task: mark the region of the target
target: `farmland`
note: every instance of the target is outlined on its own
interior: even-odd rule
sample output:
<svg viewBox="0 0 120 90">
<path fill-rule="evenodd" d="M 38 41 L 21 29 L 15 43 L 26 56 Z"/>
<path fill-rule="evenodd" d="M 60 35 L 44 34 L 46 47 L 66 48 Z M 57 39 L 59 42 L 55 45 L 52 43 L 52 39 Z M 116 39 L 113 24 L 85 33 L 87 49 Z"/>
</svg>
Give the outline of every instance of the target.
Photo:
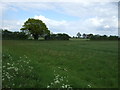
<svg viewBox="0 0 120 90">
<path fill-rule="evenodd" d="M 118 77 L 118 42 L 116 41 L 100 41 L 80 40 L 58 41 L 42 41 L 22 40 L 3 40 L 2 47 L 2 71 L 3 77 L 2 79 L 3 83 L 3 87 L 6 88 L 10 87 L 11 88 L 116 88 L 118 87 L 117 83 Z"/>
</svg>

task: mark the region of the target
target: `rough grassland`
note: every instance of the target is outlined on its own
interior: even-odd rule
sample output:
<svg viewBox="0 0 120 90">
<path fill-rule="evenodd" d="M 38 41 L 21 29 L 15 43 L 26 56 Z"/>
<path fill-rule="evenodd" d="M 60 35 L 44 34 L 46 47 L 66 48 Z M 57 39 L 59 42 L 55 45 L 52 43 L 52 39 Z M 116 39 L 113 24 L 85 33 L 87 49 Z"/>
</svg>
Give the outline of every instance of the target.
<svg viewBox="0 0 120 90">
<path fill-rule="evenodd" d="M 118 70 L 118 45 L 117 41 L 86 41 L 82 40 L 78 41 L 79 40 L 65 41 L 26 41 L 8 40 L 4 40 L 3 43 L 3 47 L 2 51 L 3 51 L 2 57 L 3 79 L 2 77 L 3 83 L 3 87 L 20 88 L 114 88 L 118 87 L 117 83 L 118 77 L 117 78 Z"/>
</svg>

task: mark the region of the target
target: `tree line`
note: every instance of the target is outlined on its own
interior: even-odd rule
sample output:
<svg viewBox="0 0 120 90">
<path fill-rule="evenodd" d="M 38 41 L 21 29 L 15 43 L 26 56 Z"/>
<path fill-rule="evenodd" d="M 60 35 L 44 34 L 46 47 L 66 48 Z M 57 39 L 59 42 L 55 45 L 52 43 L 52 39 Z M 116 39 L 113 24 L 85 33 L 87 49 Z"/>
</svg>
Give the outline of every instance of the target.
<svg viewBox="0 0 120 90">
<path fill-rule="evenodd" d="M 6 29 L 5 30 L 1 29 L 2 33 L 2 39 L 5 40 L 24 40 L 28 38 L 28 34 L 27 36 L 24 32 L 13 32 Z"/>
<path fill-rule="evenodd" d="M 86 34 L 84 33 L 83 35 L 78 32 L 77 35 L 77 37 L 73 37 L 75 36 L 71 37 L 67 34 L 63 33 L 62 35 L 62 33 L 54 34 L 48 34 L 44 36 L 40 36 L 44 38 L 44 40 L 69 40 L 69 38 L 80 38 L 84 39 L 97 40 L 120 40 L 120 38 L 117 37 L 119 36 L 113 36 L 109 35 L 111 36 L 104 35 L 100 35 Z M 6 29 L 2 30 L 4 29 L 1 29 L 2 33 L 2 39 L 5 40 L 26 40 L 31 38 L 29 37 L 33 37 L 32 36 L 30 33 L 26 32 L 13 32 Z M 34 37 L 33 38 L 34 40 Z"/>
<path fill-rule="evenodd" d="M 41 37 L 44 38 L 46 40 L 69 40 L 70 36 L 67 34 L 62 33 L 64 34 L 60 33 L 61 34 L 50 34 L 50 31 L 47 27 L 45 23 L 42 23 L 44 22 L 38 19 L 29 18 L 25 23 L 24 21 L 24 24 L 20 30 L 22 31 L 20 32 L 14 32 L 7 30 L 2 30 L 2 39 L 29 39 L 29 37 L 33 37 L 34 40 L 38 40 L 40 36 Z"/>
<path fill-rule="evenodd" d="M 33 37 L 32 36 L 30 33 L 22 32 L 15 32 L 17 31 L 13 32 L 6 29 L 1 29 L 2 33 L 2 39 L 5 40 L 23 40 L 32 39 L 29 37 Z M 43 39 L 46 40 L 69 40 L 70 36 L 68 34 L 62 33 L 64 34 L 60 33 L 58 34 L 49 34 L 41 37 L 45 38 Z M 37 39 L 34 39 L 34 36 L 33 39 L 35 40 Z"/>
<path fill-rule="evenodd" d="M 77 34 L 77 37 L 73 37 L 76 38 L 81 38 L 93 40 L 120 40 L 120 38 L 118 36 L 114 36 L 110 35 L 111 36 L 103 35 L 99 35 L 87 34 L 84 33 L 82 36 L 82 33 L 81 35 L 79 31 Z"/>
<path fill-rule="evenodd" d="M 61 33 L 57 34 L 53 34 L 49 33 L 51 32 L 47 27 L 45 23 L 42 23 L 44 22 L 38 19 L 29 18 L 25 23 L 24 21 L 24 24 L 20 30 L 22 31 L 18 32 L 14 32 L 4 29 L 6 30 L 1 29 L 2 31 L 2 39 L 15 39 L 19 40 L 20 39 L 24 40 L 25 39 L 30 39 L 28 38 L 33 37 L 34 40 L 38 40 L 40 36 L 41 37 L 44 38 L 46 40 L 69 40 L 69 38 L 72 38 L 67 34 L 63 33 L 63 34 Z M 105 35 L 101 36 L 102 35 L 85 34 L 85 32 L 82 36 L 79 31 L 77 34 L 77 37 L 72 37 L 75 38 L 81 38 L 93 40 L 118 40 L 118 36 L 109 36 Z"/>
</svg>

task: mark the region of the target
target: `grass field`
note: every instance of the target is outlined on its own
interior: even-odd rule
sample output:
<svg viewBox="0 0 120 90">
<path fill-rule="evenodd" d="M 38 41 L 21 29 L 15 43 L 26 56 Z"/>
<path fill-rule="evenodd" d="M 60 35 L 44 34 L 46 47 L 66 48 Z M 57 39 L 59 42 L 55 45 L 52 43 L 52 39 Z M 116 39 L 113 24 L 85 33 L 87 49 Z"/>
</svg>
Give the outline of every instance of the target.
<svg viewBox="0 0 120 90">
<path fill-rule="evenodd" d="M 3 77 L 2 79 L 3 83 L 3 87 L 20 88 L 117 88 L 118 86 L 117 80 L 118 80 L 118 49 L 117 45 L 118 45 L 117 41 L 86 41 L 82 40 L 60 41 L 25 41 L 9 40 L 5 40 L 3 41 L 2 56 L 2 61 L 3 67 L 2 71 Z"/>
</svg>

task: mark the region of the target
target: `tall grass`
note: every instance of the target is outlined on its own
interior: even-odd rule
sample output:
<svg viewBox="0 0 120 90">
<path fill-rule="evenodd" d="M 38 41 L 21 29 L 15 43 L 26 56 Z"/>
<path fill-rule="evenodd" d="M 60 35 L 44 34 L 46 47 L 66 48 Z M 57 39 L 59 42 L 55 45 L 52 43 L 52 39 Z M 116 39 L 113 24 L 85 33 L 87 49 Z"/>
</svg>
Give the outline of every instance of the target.
<svg viewBox="0 0 120 90">
<path fill-rule="evenodd" d="M 2 53 L 3 60 L 2 58 L 3 66 L 3 77 L 2 79 L 3 83 L 3 87 L 6 88 L 10 87 L 13 88 L 114 88 L 118 87 L 117 81 L 118 79 L 118 66 L 117 68 L 118 62 L 118 52 L 117 41 L 65 41 L 26 41 L 4 40 L 3 43 L 3 55 Z"/>
</svg>

